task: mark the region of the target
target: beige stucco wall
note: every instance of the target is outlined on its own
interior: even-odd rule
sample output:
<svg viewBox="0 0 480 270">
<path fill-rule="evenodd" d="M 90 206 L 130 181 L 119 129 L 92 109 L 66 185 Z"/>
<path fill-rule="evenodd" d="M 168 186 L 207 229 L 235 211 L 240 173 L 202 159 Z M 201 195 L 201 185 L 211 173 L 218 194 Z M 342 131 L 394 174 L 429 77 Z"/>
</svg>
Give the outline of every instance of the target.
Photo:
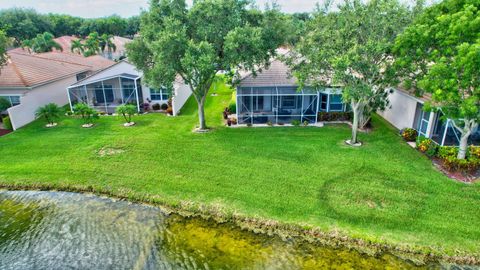
<svg viewBox="0 0 480 270">
<path fill-rule="evenodd" d="M 74 75 L 58 81 L 34 88 L 24 93 L 24 95 L 20 97 L 20 104 L 16 106 L 12 107 L 7 110 L 12 122 L 12 125 L 15 130 L 35 120 L 35 113 L 38 108 L 49 103 L 55 103 L 60 106 L 62 106 L 68 103 L 68 97 L 65 89 L 70 85 L 76 82 L 76 76 Z"/>
<path fill-rule="evenodd" d="M 415 116 L 417 105 L 421 101 L 399 90 L 395 90 L 389 97 L 390 103 L 390 107 L 382 112 L 378 112 L 379 116 L 380 115 L 397 128 L 400 129 L 407 128 L 413 128 L 414 126 Z"/>
</svg>

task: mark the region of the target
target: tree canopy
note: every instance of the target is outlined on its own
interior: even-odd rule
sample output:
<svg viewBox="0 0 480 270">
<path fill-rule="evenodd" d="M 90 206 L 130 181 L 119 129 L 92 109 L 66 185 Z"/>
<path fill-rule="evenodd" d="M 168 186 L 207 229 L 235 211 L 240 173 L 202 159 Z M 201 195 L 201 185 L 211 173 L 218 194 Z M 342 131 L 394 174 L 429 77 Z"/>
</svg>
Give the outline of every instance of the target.
<svg viewBox="0 0 480 270">
<path fill-rule="evenodd" d="M 1 71 L 1 67 L 6 63 L 7 59 L 7 54 L 6 54 L 8 43 L 8 39 L 4 31 L 0 30 L 0 73 Z"/>
<path fill-rule="evenodd" d="M 188 9 L 184 0 L 151 0 L 150 10 L 142 15 L 140 37 L 127 46 L 129 58 L 137 67 L 144 72 L 144 77 L 148 84 L 154 87 L 165 87 L 170 88 L 178 75 L 189 85 L 198 104 L 199 114 L 200 130 L 206 129 L 206 124 L 204 116 L 204 104 L 210 87 L 215 78 L 218 71 L 223 70 L 229 71 L 238 68 L 255 71 L 257 65 L 267 65 L 279 45 L 283 44 L 283 18 L 278 10 L 272 9 L 263 12 L 249 8 L 250 0 L 199 0 L 194 2 L 192 7 Z"/>
<path fill-rule="evenodd" d="M 461 134 L 460 149 L 458 158 L 465 158 L 469 136 L 478 126 L 480 116 L 480 2 L 476 0 L 446 0 L 426 9 L 422 15 L 398 37 L 394 48 L 396 55 L 394 68 L 399 79 L 397 83 L 402 82 L 405 87 L 421 95 L 426 92 L 431 94 L 432 100 L 426 104 L 426 109 L 440 110 L 446 118 L 451 119 L 454 126 Z"/>
<path fill-rule="evenodd" d="M 290 62 L 301 86 L 325 87 L 330 86 L 342 88 L 344 102 L 349 104 L 354 114 L 351 143 L 357 143 L 357 128 L 363 126 L 368 122 L 371 113 L 379 109 L 383 109 L 388 103 L 386 88 L 388 84 L 386 68 L 391 60 L 391 51 L 395 38 L 412 19 L 412 12 L 396 0 L 373 0 L 366 2 L 358 0 L 348 0 L 338 6 L 338 10 L 332 10 L 328 7 L 315 13 L 313 19 L 307 23 L 305 35 L 296 46 Z"/>
<path fill-rule="evenodd" d="M 67 35 L 74 35 L 84 37 L 88 36 L 91 32 L 96 32 L 100 35 L 105 34 L 132 37 L 139 31 L 139 17 L 135 16 L 128 18 L 123 18 L 116 15 L 100 18 L 87 19 L 63 14 L 41 14 L 32 9 L 13 8 L 0 11 L 0 28 L 6 31 L 7 36 L 15 38 L 16 45 L 20 45 L 25 40 L 29 40 L 34 38 L 39 34 L 46 32 L 52 33 L 56 37 Z"/>
</svg>

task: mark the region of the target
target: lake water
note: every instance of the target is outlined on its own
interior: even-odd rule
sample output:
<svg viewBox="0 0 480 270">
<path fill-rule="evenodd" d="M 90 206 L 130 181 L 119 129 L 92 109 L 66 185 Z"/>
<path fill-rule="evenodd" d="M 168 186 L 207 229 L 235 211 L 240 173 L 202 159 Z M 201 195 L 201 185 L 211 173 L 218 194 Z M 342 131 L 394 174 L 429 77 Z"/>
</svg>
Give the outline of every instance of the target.
<svg viewBox="0 0 480 270">
<path fill-rule="evenodd" d="M 301 243 L 283 241 L 277 237 L 271 237 L 243 231 L 230 224 L 220 224 L 199 219 L 188 219 L 173 215 L 168 216 L 157 208 L 153 207 L 89 195 L 61 192 L 0 191 L 0 269 L 50 269 L 232 269 L 323 269 L 327 268 L 342 269 L 417 269 L 414 265 L 390 255 L 371 257 L 352 251 L 323 247 Z M 438 267 L 429 265 L 430 270 Z"/>
</svg>

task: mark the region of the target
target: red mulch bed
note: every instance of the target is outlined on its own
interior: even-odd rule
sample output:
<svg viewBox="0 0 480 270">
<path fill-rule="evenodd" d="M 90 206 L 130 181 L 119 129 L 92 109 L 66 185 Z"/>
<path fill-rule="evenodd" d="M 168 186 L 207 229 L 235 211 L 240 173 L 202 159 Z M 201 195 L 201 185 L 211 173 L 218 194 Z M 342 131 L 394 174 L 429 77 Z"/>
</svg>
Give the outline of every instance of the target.
<svg viewBox="0 0 480 270">
<path fill-rule="evenodd" d="M 450 178 L 454 180 L 466 183 L 473 183 L 479 180 L 480 176 L 480 171 L 476 171 L 475 173 L 457 172 L 453 172 L 446 170 L 441 159 L 437 158 L 433 158 L 432 161 L 435 167 L 445 175 Z"/>
<path fill-rule="evenodd" d="M 0 129 L 0 136 L 6 135 L 7 134 L 11 132 L 12 132 L 12 131 L 4 129 Z"/>
</svg>

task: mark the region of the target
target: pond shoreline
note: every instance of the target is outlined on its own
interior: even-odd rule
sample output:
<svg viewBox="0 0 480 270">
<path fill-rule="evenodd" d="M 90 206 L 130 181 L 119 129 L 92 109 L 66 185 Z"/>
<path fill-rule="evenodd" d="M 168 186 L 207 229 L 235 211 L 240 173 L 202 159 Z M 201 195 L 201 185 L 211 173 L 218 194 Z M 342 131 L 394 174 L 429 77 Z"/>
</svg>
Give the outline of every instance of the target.
<svg viewBox="0 0 480 270">
<path fill-rule="evenodd" d="M 370 256 L 377 256 L 381 254 L 391 254 L 403 260 L 411 262 L 419 266 L 437 263 L 480 266 L 480 254 L 470 254 L 458 252 L 454 255 L 449 255 L 437 248 L 431 247 L 412 247 L 407 245 L 401 246 L 350 237 L 342 232 L 334 231 L 327 232 L 310 226 L 302 226 L 298 224 L 289 224 L 232 213 L 228 213 L 212 206 L 208 206 L 186 202 L 178 204 L 173 204 L 166 201 L 157 196 L 136 194 L 130 191 L 113 191 L 91 186 L 83 186 L 40 184 L 33 184 L 29 185 L 0 183 L 0 189 L 15 191 L 21 190 L 30 191 L 56 191 L 82 193 L 90 193 L 130 202 L 144 204 L 157 207 L 167 215 L 176 214 L 186 218 L 199 217 L 207 220 L 211 219 L 219 223 L 230 223 L 240 228 L 251 232 L 273 236 L 278 236 L 284 240 L 295 239 L 317 245 L 322 245 L 334 248 L 344 248 L 354 250 Z"/>
</svg>

